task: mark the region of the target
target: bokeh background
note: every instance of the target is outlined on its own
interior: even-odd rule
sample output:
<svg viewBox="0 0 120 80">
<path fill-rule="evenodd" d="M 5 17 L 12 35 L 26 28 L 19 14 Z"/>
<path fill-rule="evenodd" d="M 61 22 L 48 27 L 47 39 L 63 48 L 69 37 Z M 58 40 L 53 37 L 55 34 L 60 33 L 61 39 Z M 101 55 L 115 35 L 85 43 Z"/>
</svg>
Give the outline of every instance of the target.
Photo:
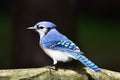
<svg viewBox="0 0 120 80">
<path fill-rule="evenodd" d="M 37 33 L 26 29 L 27 27 L 32 26 L 38 22 L 41 21 L 45 20 L 54 22 L 54 23 L 59 26 L 57 28 L 60 32 L 64 34 L 74 42 L 78 45 L 88 58 L 95 62 L 96 64 L 102 68 L 108 69 L 116 71 L 120 71 L 120 1 L 118 0 L 1 0 L 0 5 L 0 69 L 17 68 L 26 68 L 39 67 L 52 64 L 52 60 L 41 50 L 38 43 L 39 43 L 39 37 Z M 75 63 L 71 63 L 72 65 Z"/>
</svg>

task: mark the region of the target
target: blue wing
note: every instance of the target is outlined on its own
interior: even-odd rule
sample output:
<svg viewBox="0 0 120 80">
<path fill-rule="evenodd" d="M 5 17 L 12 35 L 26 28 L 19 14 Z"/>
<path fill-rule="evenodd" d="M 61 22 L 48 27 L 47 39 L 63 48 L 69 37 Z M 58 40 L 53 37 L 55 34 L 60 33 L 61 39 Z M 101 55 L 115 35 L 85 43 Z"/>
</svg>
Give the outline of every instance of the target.
<svg viewBox="0 0 120 80">
<path fill-rule="evenodd" d="M 76 52 L 83 53 L 79 51 L 81 50 L 78 48 L 79 47 L 75 45 L 72 41 L 68 40 L 62 40 L 60 41 L 51 41 L 43 43 L 42 45 L 47 48 L 57 50 L 66 51 L 70 52 L 68 51 L 72 52 Z"/>
</svg>

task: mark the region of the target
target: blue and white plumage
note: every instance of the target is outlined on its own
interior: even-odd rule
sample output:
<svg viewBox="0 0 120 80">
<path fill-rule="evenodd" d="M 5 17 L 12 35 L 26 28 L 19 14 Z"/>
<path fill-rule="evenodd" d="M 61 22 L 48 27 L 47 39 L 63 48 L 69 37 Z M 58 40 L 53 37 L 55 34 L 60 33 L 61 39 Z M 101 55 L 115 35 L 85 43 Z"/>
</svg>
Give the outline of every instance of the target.
<svg viewBox="0 0 120 80">
<path fill-rule="evenodd" d="M 34 27 L 30 27 L 27 29 L 33 29 L 37 31 L 39 33 L 40 37 L 40 43 L 39 43 L 41 47 L 45 52 L 45 53 L 53 59 L 53 63 L 54 65 L 57 64 L 57 61 L 67 62 L 72 60 L 73 59 L 78 60 L 83 63 L 83 64 L 96 72 L 100 72 L 101 70 L 97 67 L 99 66 L 97 66 L 87 58 L 85 57 L 78 47 L 79 46 L 77 46 L 70 40 L 65 36 L 60 33 L 56 30 L 56 25 L 50 22 L 46 21 L 44 21 L 37 23 Z"/>
</svg>

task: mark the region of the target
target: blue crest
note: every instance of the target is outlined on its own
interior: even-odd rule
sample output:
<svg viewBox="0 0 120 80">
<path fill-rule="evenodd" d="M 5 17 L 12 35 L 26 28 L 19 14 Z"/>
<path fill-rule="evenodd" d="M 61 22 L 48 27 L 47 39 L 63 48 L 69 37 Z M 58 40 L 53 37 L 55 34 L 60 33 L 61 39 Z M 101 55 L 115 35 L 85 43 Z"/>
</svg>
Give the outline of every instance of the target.
<svg viewBox="0 0 120 80">
<path fill-rule="evenodd" d="M 54 23 L 47 21 L 42 21 L 40 22 L 39 22 L 35 25 L 42 25 L 49 28 L 53 28 L 57 27 Z"/>
</svg>

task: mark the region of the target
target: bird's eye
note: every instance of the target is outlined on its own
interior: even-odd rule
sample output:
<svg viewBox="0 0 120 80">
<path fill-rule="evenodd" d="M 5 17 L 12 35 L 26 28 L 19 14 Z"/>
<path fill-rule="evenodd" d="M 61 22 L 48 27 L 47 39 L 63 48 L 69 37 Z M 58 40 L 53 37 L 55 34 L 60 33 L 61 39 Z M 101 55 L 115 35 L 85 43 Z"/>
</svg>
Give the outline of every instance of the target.
<svg viewBox="0 0 120 80">
<path fill-rule="evenodd" d="M 40 25 L 40 29 L 43 29 L 45 27 L 41 26 Z"/>
<path fill-rule="evenodd" d="M 37 27 L 36 25 L 37 29 L 43 29 L 45 27 L 37 25 Z"/>
</svg>

